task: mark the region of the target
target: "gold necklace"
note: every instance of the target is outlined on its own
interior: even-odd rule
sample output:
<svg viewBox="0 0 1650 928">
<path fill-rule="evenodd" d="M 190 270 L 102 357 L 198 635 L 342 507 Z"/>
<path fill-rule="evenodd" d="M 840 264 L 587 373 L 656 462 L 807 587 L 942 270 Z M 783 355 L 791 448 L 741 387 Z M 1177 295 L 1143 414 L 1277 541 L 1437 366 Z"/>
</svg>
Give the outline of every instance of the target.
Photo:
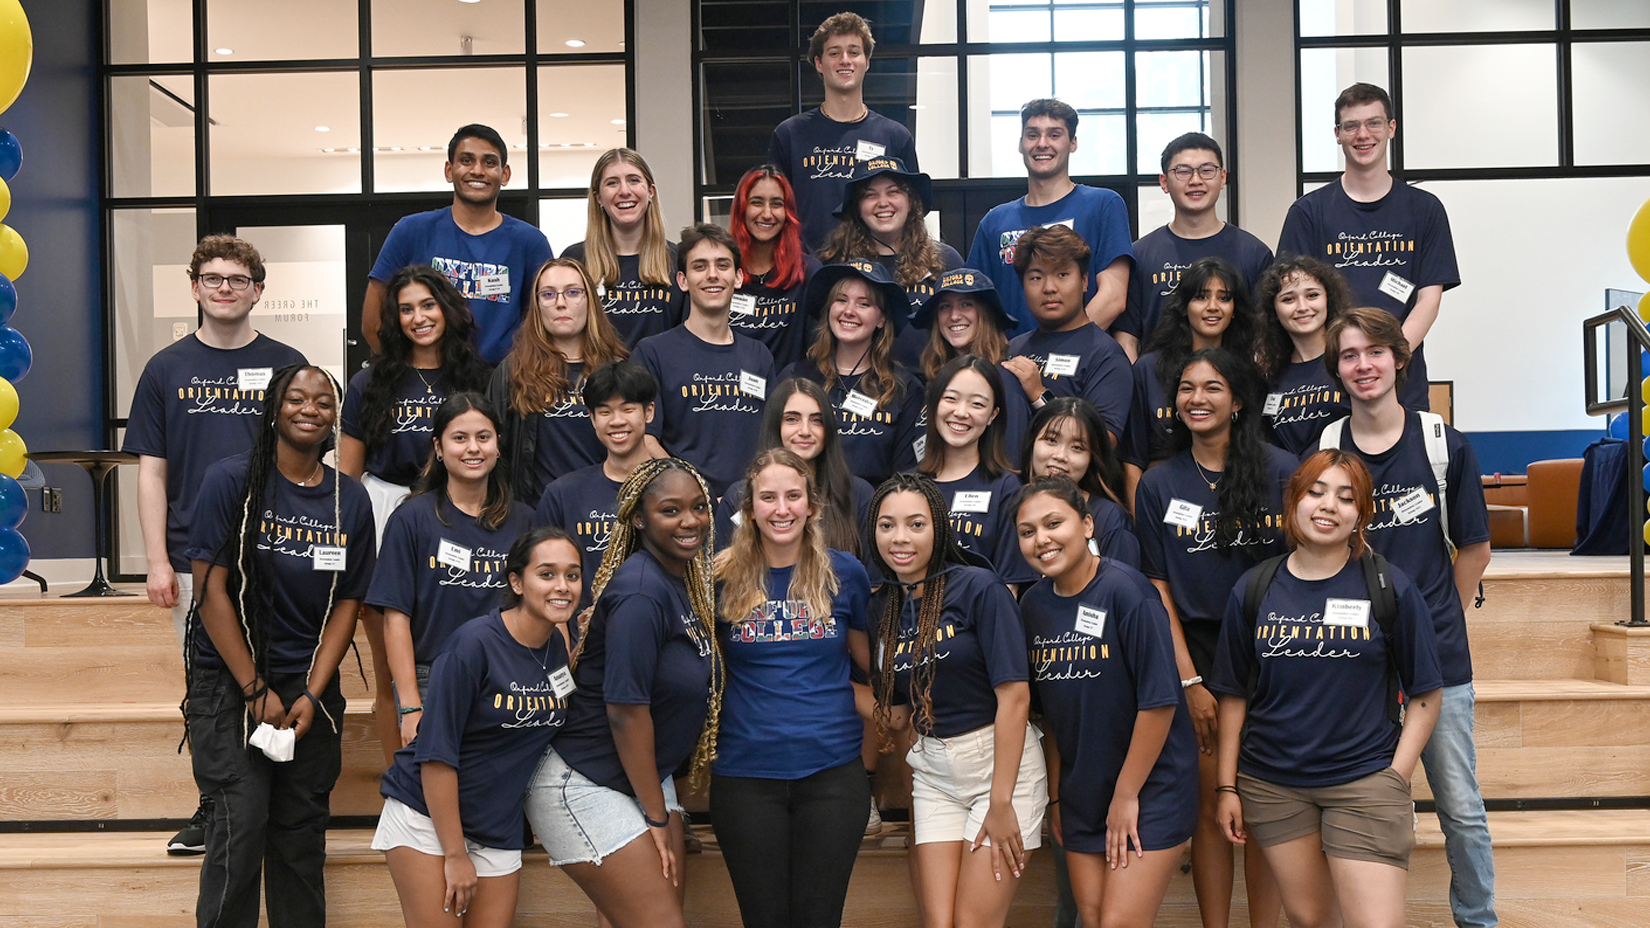
<svg viewBox="0 0 1650 928">
<path fill-rule="evenodd" d="M 1201 466 L 1193 454 L 1192 457 L 1194 464 L 1198 471 L 1202 480 L 1206 483 L 1210 491 L 1213 492 L 1217 490 L 1217 483 L 1220 478 L 1218 474 L 1213 480 L 1208 475 Z"/>
<path fill-rule="evenodd" d="M 426 388 L 427 395 L 433 396 L 438 395 L 430 381 L 424 377 L 423 370 L 415 367 L 412 367 L 415 373 L 423 383 Z M 440 375 L 438 367 L 437 380 L 439 383 Z"/>
</svg>

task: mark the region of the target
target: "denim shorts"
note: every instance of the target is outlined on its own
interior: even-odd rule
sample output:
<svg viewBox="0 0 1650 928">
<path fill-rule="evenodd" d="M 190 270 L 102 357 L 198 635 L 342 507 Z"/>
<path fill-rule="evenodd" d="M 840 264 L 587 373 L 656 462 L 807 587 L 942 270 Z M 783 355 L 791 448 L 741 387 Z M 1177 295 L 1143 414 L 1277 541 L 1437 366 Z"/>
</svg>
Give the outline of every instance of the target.
<svg viewBox="0 0 1650 928">
<path fill-rule="evenodd" d="M 551 864 L 557 866 L 578 863 L 601 864 L 604 858 L 615 853 L 648 831 L 641 804 L 633 797 L 595 783 L 569 766 L 554 750 L 549 749 L 537 769 L 527 792 L 526 813 L 537 838 L 549 854 Z M 661 783 L 667 812 L 682 812 L 672 780 L 667 777 Z"/>
<path fill-rule="evenodd" d="M 988 725 L 977 730 L 949 738 L 921 737 L 906 756 L 912 771 L 912 819 L 915 844 L 949 841 L 972 841 L 980 831 L 989 808 L 994 762 L 994 725 Z M 1047 777 L 1039 730 L 1028 723 L 1012 803 L 1018 819 L 1024 848 L 1030 850 L 1040 846 L 1042 822 L 1047 805 Z"/>
<path fill-rule="evenodd" d="M 385 797 L 383 809 L 371 846 L 373 850 L 385 851 L 400 847 L 407 847 L 433 857 L 442 858 L 444 853 L 431 818 L 393 798 Z M 498 877 L 517 872 L 521 868 L 522 852 L 517 849 L 488 848 L 466 838 L 466 850 L 478 877 Z"/>
</svg>

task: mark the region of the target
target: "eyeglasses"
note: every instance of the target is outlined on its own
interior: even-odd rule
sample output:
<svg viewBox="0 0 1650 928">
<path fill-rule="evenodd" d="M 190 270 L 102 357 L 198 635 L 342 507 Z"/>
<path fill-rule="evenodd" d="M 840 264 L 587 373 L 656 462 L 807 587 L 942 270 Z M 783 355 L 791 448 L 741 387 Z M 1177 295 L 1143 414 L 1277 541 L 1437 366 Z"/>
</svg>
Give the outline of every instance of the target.
<svg viewBox="0 0 1650 928">
<path fill-rule="evenodd" d="M 226 276 L 217 274 L 201 274 L 195 278 L 198 283 L 210 290 L 215 290 L 220 288 L 224 282 L 228 282 L 231 289 L 235 291 L 244 291 L 255 282 L 252 277 L 241 275 Z"/>
<path fill-rule="evenodd" d="M 548 289 L 538 291 L 537 296 L 538 301 L 541 305 L 548 306 L 554 305 L 559 297 L 565 297 L 569 303 L 577 302 L 585 296 L 585 290 L 578 287 L 570 287 L 560 291 Z"/>
<path fill-rule="evenodd" d="M 1376 117 L 1360 121 L 1350 120 L 1338 123 L 1337 127 L 1340 132 L 1347 135 L 1354 135 L 1361 126 L 1372 134 L 1377 133 L 1387 126 L 1390 120 L 1384 117 Z"/>
<path fill-rule="evenodd" d="M 1170 173 L 1179 180 L 1183 182 L 1189 180 L 1194 172 L 1201 178 L 1205 180 L 1212 180 L 1216 178 L 1222 169 L 1220 165 L 1212 163 L 1204 163 L 1194 168 L 1188 165 L 1178 165 L 1170 169 Z"/>
</svg>

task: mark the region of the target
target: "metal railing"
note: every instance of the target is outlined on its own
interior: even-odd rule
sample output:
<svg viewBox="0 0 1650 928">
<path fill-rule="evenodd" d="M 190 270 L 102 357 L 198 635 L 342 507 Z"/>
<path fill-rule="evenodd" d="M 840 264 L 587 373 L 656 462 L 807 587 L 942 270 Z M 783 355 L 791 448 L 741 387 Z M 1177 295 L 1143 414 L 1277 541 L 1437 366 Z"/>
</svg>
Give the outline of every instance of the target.
<svg viewBox="0 0 1650 928">
<path fill-rule="evenodd" d="M 1644 562 L 1646 508 L 1643 397 L 1638 387 L 1643 377 L 1640 361 L 1640 351 L 1650 351 L 1650 332 L 1631 308 L 1620 304 L 1610 311 L 1583 321 L 1586 409 L 1591 416 L 1626 410 L 1628 418 L 1627 441 L 1628 467 L 1627 474 L 1629 511 L 1627 549 L 1629 556 L 1630 617 L 1618 624 L 1630 627 L 1650 627 L 1645 615 Z M 1600 397 L 1601 345 L 1608 348 L 1608 338 L 1599 338 L 1604 327 L 1616 322 L 1624 323 L 1623 329 L 1630 337 L 1623 339 L 1626 368 L 1624 396 L 1613 398 Z"/>
</svg>

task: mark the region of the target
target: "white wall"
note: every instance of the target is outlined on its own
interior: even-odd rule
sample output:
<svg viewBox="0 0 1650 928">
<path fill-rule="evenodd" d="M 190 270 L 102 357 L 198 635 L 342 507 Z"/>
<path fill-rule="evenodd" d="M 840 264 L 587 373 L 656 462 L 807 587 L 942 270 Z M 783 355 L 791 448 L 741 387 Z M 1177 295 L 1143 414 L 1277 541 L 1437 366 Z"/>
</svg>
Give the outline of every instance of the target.
<svg viewBox="0 0 1650 928">
<path fill-rule="evenodd" d="M 634 80 L 636 145 L 653 170 L 668 234 L 675 240 L 678 230 L 694 220 L 693 189 L 694 185 L 691 9 L 687 0 L 634 0 L 636 66 Z"/>
</svg>

